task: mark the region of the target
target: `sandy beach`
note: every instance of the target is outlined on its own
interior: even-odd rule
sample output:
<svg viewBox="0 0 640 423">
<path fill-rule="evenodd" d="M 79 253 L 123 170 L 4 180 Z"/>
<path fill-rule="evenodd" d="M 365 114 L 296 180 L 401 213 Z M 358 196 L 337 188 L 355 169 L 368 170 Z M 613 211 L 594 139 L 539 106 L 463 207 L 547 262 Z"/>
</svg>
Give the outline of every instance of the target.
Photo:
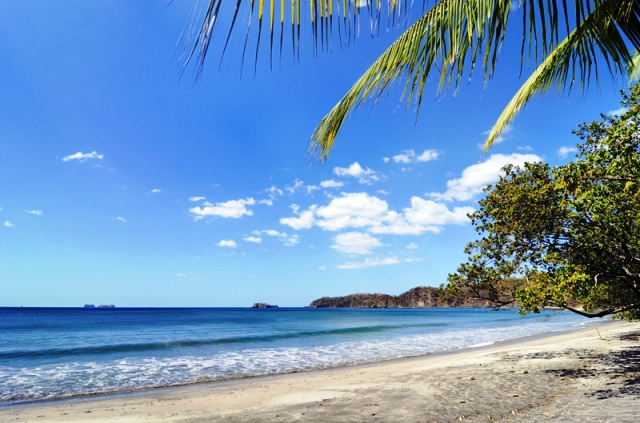
<svg viewBox="0 0 640 423">
<path fill-rule="evenodd" d="M 150 390 L 117 396 L 101 396 L 0 408 L 0 422 L 293 422 L 365 422 L 552 421 L 637 422 L 640 416 L 640 323 L 612 322 L 568 333 L 501 343 L 485 347 L 363 365 L 269 377 L 262 377 L 165 389 Z"/>
</svg>

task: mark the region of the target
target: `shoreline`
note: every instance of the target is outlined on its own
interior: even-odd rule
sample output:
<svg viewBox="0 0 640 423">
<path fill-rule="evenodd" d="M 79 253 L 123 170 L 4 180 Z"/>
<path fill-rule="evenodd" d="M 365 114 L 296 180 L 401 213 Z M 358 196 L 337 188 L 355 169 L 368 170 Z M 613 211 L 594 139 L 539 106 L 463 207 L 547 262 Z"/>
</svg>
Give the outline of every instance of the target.
<svg viewBox="0 0 640 423">
<path fill-rule="evenodd" d="M 640 333 L 640 323 L 605 321 L 596 324 L 602 337 L 590 326 L 569 331 L 547 333 L 497 342 L 491 345 L 340 367 L 142 390 L 124 393 L 107 394 L 7 405 L 0 408 L 0 420 L 5 421 L 158 421 L 369 421 L 378 421 L 377 416 L 387 414 L 386 421 L 424 421 L 415 417 L 428 408 L 435 418 L 427 421 L 452 421 L 445 416 L 471 416 L 469 408 L 489 408 L 491 414 L 514 420 L 551 406 L 558 402 L 582 401 L 581 409 L 593 412 L 586 402 L 593 401 L 601 408 L 604 403 L 576 391 L 595 387 L 594 382 L 610 391 L 613 386 L 635 378 L 627 374 L 631 370 L 617 371 L 612 381 L 605 381 L 607 372 L 599 371 L 582 374 L 585 362 L 599 367 L 607 349 L 614 355 L 638 344 L 638 335 L 630 341 L 624 338 L 630 331 Z M 361 414 L 368 404 L 377 404 L 381 412 Z M 630 402 L 625 396 L 612 395 L 607 401 Z M 548 376 L 555 372 L 562 374 L 561 383 Z M 579 381 L 569 378 L 566 372 L 577 372 Z M 624 416 L 605 421 L 626 421 Z M 477 417 L 484 413 L 476 410 Z"/>
<path fill-rule="evenodd" d="M 0 410 L 16 408 L 26 408 L 34 406 L 44 406 L 51 404 L 78 403 L 114 399 L 124 399 L 156 395 L 173 392 L 199 386 L 212 388 L 240 384 L 246 381 L 267 381 L 298 374 L 310 374 L 318 372 L 329 372 L 333 370 L 366 368 L 378 366 L 382 363 L 391 363 L 441 357 L 472 351 L 479 351 L 499 346 L 507 346 L 518 343 L 551 337 L 562 334 L 583 331 L 597 324 L 608 325 L 616 322 L 610 319 L 603 319 L 597 323 L 593 321 L 585 321 L 594 323 L 581 327 L 577 327 L 570 329 L 564 329 L 545 332 L 492 342 L 485 344 L 473 345 L 436 352 L 377 360 L 323 367 L 295 370 L 284 372 L 233 377 L 189 382 L 172 385 L 161 385 L 108 391 L 66 395 L 61 397 L 13 402 L 9 402 L 5 404 L 0 403 Z"/>
</svg>

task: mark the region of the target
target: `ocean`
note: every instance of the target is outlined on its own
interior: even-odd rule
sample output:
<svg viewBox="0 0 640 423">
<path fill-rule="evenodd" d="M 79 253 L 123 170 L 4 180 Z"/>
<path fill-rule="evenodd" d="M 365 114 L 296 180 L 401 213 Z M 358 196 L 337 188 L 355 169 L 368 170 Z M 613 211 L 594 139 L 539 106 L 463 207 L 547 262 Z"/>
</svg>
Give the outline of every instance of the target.
<svg viewBox="0 0 640 423">
<path fill-rule="evenodd" d="M 0 405 L 94 394 L 122 392 L 153 387 L 172 386 L 207 381 L 300 371 L 391 359 L 486 345 L 499 341 L 549 332 L 570 330 L 593 322 L 569 312 L 546 311 L 521 317 L 514 308 L 495 312 L 490 309 L 319 309 L 297 308 L 263 309 L 231 308 L 127 308 L 105 309 L 62 308 L 0 308 Z"/>
</svg>

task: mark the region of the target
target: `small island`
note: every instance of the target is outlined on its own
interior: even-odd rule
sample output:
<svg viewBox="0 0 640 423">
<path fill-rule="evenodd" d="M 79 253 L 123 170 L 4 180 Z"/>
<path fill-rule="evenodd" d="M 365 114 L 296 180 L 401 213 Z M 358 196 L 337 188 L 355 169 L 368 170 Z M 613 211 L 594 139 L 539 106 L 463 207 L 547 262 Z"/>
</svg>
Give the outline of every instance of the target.
<svg viewBox="0 0 640 423">
<path fill-rule="evenodd" d="M 272 305 L 265 303 L 259 302 L 261 303 L 254 303 L 252 307 L 253 308 L 270 309 L 275 308 L 279 308 L 278 305 Z"/>
</svg>

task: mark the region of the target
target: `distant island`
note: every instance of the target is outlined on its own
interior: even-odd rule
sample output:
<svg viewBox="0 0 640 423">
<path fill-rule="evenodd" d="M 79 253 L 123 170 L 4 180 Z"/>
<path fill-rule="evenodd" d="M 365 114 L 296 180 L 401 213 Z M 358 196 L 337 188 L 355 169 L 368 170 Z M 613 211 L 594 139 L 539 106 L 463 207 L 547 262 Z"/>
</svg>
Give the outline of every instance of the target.
<svg viewBox="0 0 640 423">
<path fill-rule="evenodd" d="M 279 308 L 278 305 L 272 305 L 265 303 L 259 302 L 261 303 L 254 303 L 252 307 L 253 308 L 262 308 L 266 309 L 275 308 Z"/>
<path fill-rule="evenodd" d="M 82 307 L 85 308 L 115 308 L 115 305 L 111 304 L 107 305 L 100 305 L 96 307 L 94 304 L 86 304 Z"/>
<path fill-rule="evenodd" d="M 444 299 L 440 298 L 440 289 L 432 287 L 416 287 L 397 296 L 378 293 L 371 294 L 367 293 L 355 294 L 339 297 L 325 297 L 312 301 L 308 308 L 452 308 L 456 307 L 471 308 L 484 308 L 495 307 L 495 304 L 488 300 L 482 300 L 469 296 L 450 299 Z"/>
</svg>

